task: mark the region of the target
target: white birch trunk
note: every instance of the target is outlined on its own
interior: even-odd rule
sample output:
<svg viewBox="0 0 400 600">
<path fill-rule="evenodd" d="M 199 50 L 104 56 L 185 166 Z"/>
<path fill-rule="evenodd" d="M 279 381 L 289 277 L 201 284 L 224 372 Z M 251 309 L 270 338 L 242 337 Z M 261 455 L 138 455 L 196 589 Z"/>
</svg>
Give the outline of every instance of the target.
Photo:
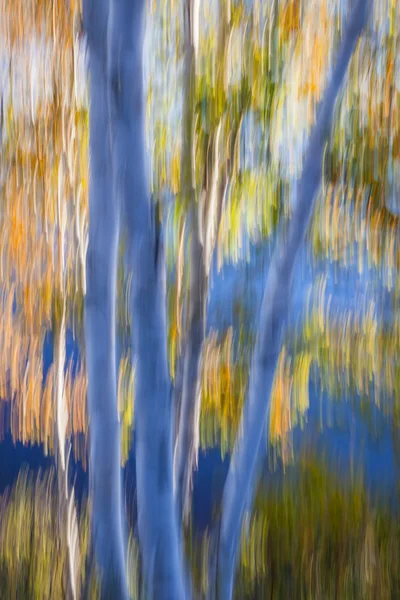
<svg viewBox="0 0 400 600">
<path fill-rule="evenodd" d="M 167 359 L 164 250 L 163 243 L 152 214 L 149 191 L 145 139 L 145 102 L 143 84 L 143 44 L 146 0 L 112 0 L 109 27 L 109 97 L 114 190 L 120 200 L 128 233 L 128 262 L 133 274 L 131 288 L 131 327 L 133 355 L 135 362 L 135 439 L 139 539 L 142 555 L 146 598 L 178 600 L 184 598 L 182 568 L 174 509 L 172 477 L 172 398 Z"/>
<path fill-rule="evenodd" d="M 219 537 L 216 590 L 211 590 L 210 595 L 216 593 L 218 600 L 230 600 L 233 595 L 235 568 L 244 513 L 254 492 L 257 457 L 265 425 L 265 419 L 269 404 L 275 369 L 278 359 L 288 306 L 291 279 L 297 253 L 303 241 L 314 205 L 315 197 L 321 181 L 323 152 L 330 131 L 335 103 L 357 40 L 365 24 L 368 0 L 358 0 L 343 37 L 341 47 L 333 73 L 318 110 L 316 122 L 309 141 L 302 174 L 297 187 L 297 199 L 285 239 L 280 238 L 272 258 L 265 289 L 261 310 L 260 323 L 252 362 L 247 400 L 244 406 L 242 418 L 223 493 L 222 512 Z"/>
<path fill-rule="evenodd" d="M 65 197 L 65 186 L 66 164 L 64 153 L 59 160 L 58 171 L 57 209 L 58 215 L 58 260 L 59 290 L 60 297 L 56 297 L 54 344 L 54 359 L 55 367 L 54 376 L 56 436 L 56 462 L 57 466 L 59 523 L 60 537 L 67 546 L 68 556 L 68 576 L 66 584 L 66 598 L 76 600 L 80 590 L 78 575 L 79 560 L 78 529 L 74 498 L 73 487 L 70 492 L 68 477 L 69 456 L 71 445 L 67 437 L 68 413 L 65 394 L 65 378 L 64 374 L 65 362 L 66 322 L 66 293 L 66 274 L 64 250 L 64 244 L 66 224 Z"/>
<path fill-rule="evenodd" d="M 90 448 L 89 464 L 91 504 L 91 526 L 95 558 L 102 582 L 102 598 L 128 598 L 125 559 L 122 512 L 121 483 L 120 429 L 117 402 L 116 355 L 116 330 L 115 326 L 117 258 L 119 218 L 118 205 L 112 191 L 108 101 L 107 94 L 107 70 L 106 50 L 108 11 L 108 0 L 84 0 L 84 26 L 87 33 L 90 87 L 89 122 L 90 129 L 89 234 L 86 269 L 86 289 L 84 319 L 87 369 Z"/>
<path fill-rule="evenodd" d="M 68 578 L 66 584 L 66 598 L 75 600 L 79 595 L 80 587 L 79 570 L 79 545 L 78 528 L 73 487 L 70 491 L 68 477 L 69 456 L 71 448 L 71 443 L 66 441 L 66 433 L 68 418 L 66 405 L 64 368 L 65 362 L 65 322 L 66 302 L 64 296 L 61 320 L 61 324 L 56 324 L 57 329 L 54 336 L 55 385 L 56 431 L 56 458 L 58 489 L 58 507 L 59 513 L 58 517 L 60 536 L 68 551 Z M 68 453 L 66 451 L 68 445 Z"/>
</svg>

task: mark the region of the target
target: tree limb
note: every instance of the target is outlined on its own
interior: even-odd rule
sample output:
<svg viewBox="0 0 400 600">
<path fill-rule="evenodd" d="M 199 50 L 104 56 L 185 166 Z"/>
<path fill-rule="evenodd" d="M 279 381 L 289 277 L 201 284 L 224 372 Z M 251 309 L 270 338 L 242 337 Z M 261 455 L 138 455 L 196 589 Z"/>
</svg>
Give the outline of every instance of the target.
<svg viewBox="0 0 400 600">
<path fill-rule="evenodd" d="M 287 313 L 291 280 L 297 254 L 305 235 L 321 180 L 323 153 L 325 144 L 330 132 L 335 103 L 342 84 L 356 43 L 366 23 L 368 0 L 358 0 L 342 39 L 341 48 L 330 80 L 318 109 L 316 122 L 308 143 L 302 175 L 297 185 L 297 200 L 289 225 L 286 240 L 280 235 L 271 261 L 262 304 L 259 328 L 252 362 L 247 400 L 245 404 L 223 494 L 221 529 L 218 553 L 217 599 L 230 600 L 233 594 L 234 576 L 244 512 L 255 489 L 256 460 L 265 426 L 265 419 L 270 399 L 275 370 L 279 354 Z"/>
</svg>

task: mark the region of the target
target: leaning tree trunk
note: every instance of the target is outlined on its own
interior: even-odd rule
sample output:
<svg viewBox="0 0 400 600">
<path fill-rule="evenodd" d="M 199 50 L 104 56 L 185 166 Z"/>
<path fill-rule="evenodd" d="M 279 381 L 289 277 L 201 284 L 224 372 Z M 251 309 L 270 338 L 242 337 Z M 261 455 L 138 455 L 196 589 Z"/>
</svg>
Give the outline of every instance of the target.
<svg viewBox="0 0 400 600">
<path fill-rule="evenodd" d="M 112 191 L 108 101 L 107 92 L 107 46 L 108 0 L 84 0 L 84 24 L 88 41 L 90 90 L 89 117 L 90 137 L 89 141 L 90 163 L 89 196 L 89 238 L 86 267 L 86 290 L 84 310 L 84 319 L 88 391 L 90 453 L 89 460 L 91 508 L 91 526 L 95 558 L 101 579 L 102 598 L 128 598 L 122 518 L 120 436 L 120 428 L 117 401 L 115 318 L 116 308 L 116 282 L 119 215 L 117 203 Z"/>
<path fill-rule="evenodd" d="M 280 236 L 269 269 L 261 310 L 260 325 L 257 336 L 251 369 L 247 401 L 244 407 L 238 435 L 235 445 L 223 494 L 222 513 L 219 536 L 216 587 L 215 593 L 218 599 L 228 600 L 232 599 L 236 561 L 244 513 L 254 492 L 257 457 L 263 433 L 279 351 L 287 313 L 291 279 L 296 257 L 304 238 L 313 208 L 316 194 L 321 180 L 323 152 L 330 131 L 336 99 L 346 73 L 353 50 L 365 24 L 368 0 L 358 0 L 350 19 L 332 75 L 318 110 L 317 119 L 308 144 L 302 175 L 297 186 L 297 202 L 293 210 L 286 237 Z"/>
<path fill-rule="evenodd" d="M 111 139 L 114 192 L 120 201 L 127 230 L 127 251 L 129 267 L 132 271 L 131 296 L 130 300 L 132 347 L 135 364 L 135 440 L 139 538 L 142 555 L 146 598 L 179 600 L 184 597 L 182 570 L 174 508 L 172 477 L 172 391 L 167 361 L 164 248 L 159 223 L 155 222 L 149 191 L 145 144 L 145 102 L 143 84 L 143 46 L 146 0 L 112 0 L 109 25 L 108 52 L 109 101 L 111 125 Z"/>
</svg>

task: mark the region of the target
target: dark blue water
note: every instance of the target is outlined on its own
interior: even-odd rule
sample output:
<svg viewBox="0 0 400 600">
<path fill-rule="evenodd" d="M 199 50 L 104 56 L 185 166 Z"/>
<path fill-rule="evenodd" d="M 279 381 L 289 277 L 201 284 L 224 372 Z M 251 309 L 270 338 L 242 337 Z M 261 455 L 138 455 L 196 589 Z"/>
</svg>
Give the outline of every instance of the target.
<svg viewBox="0 0 400 600">
<path fill-rule="evenodd" d="M 317 373 L 310 383 L 310 407 L 305 428 L 293 431 L 293 447 L 295 456 L 305 447 L 312 445 L 320 456 L 326 456 L 327 462 L 346 476 L 361 469 L 364 475 L 365 484 L 372 495 L 392 501 L 397 497 L 397 482 L 400 474 L 398 455 L 394 448 L 392 427 L 373 403 L 369 405 L 369 420 L 362 416 L 359 399 L 355 398 L 334 401 L 320 391 Z M 256 328 L 270 255 L 270 248 L 251 247 L 250 263 L 226 266 L 219 274 L 214 267 L 210 294 L 207 328 L 222 330 L 230 325 L 238 326 L 237 316 L 235 308 L 238 304 L 246 308 L 247 327 Z M 354 268 L 350 269 L 339 268 L 324 261 L 311 267 L 305 249 L 298 260 L 292 291 L 292 298 L 289 314 L 289 327 L 297 326 L 303 317 L 307 290 L 317 276 L 327 275 L 327 292 L 332 295 L 332 303 L 338 310 L 355 308 L 360 298 L 365 297 L 376 287 L 376 272 L 367 272 L 360 276 Z M 194 479 L 193 517 L 196 528 L 203 529 L 210 523 L 214 504 L 219 502 L 229 463 L 228 456 L 223 459 L 217 448 L 200 454 L 199 467 Z M 37 446 L 24 447 L 21 443 L 13 444 L 10 435 L 0 445 L 0 494 L 8 486 L 14 483 L 22 465 L 26 464 L 36 472 L 53 464 L 53 459 L 44 455 L 42 449 Z M 133 525 L 136 504 L 134 455 L 133 450 L 124 471 L 124 482 Z M 88 477 L 81 465 L 72 458 L 70 477 L 75 489 L 78 502 L 88 492 Z M 380 308 L 382 320 L 389 325 L 393 316 L 391 296 L 387 291 L 380 289 Z M 43 382 L 53 361 L 53 337 L 49 332 L 45 338 L 43 348 Z M 79 350 L 70 330 L 66 337 L 66 362 L 72 361 L 74 374 L 78 366 Z M 265 460 L 264 477 L 283 476 L 283 468 L 278 463 L 273 474 Z"/>
</svg>

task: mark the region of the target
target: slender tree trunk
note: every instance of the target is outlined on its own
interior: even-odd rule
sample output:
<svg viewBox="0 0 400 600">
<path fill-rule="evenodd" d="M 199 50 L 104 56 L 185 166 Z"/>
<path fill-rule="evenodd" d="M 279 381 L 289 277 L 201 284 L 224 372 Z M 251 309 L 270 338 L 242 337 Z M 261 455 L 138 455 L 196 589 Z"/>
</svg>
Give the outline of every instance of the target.
<svg viewBox="0 0 400 600">
<path fill-rule="evenodd" d="M 222 204 L 229 176 L 226 164 L 222 169 L 219 150 L 223 116 L 214 130 L 212 160 L 208 174 L 208 160 L 205 166 L 205 184 L 199 199 L 196 198 L 195 165 L 195 108 L 196 54 L 199 35 L 199 0 L 184 0 L 184 41 L 183 96 L 181 184 L 182 199 L 188 207 L 190 230 L 190 284 L 188 300 L 188 322 L 182 358 L 183 370 L 181 395 L 176 403 L 179 409 L 178 426 L 174 456 L 174 488 L 178 525 L 189 516 L 190 508 L 193 471 L 197 466 L 199 446 L 199 428 L 201 405 L 201 385 L 202 353 L 206 327 L 207 301 L 210 270 L 222 212 Z M 222 65 L 217 80 L 217 85 L 225 86 L 226 47 L 230 22 L 230 0 L 220 0 L 219 5 L 221 15 L 218 42 L 218 64 Z"/>
<path fill-rule="evenodd" d="M 57 465 L 59 524 L 60 536 L 68 551 L 68 574 L 66 584 L 66 598 L 75 600 L 79 596 L 80 588 L 78 574 L 79 561 L 78 530 L 73 488 L 70 490 L 68 475 L 69 456 L 71 444 L 67 437 L 68 415 L 65 393 L 65 381 L 64 370 L 65 366 L 66 320 L 67 303 L 66 294 L 66 275 L 64 249 L 64 243 L 66 223 L 65 200 L 65 187 L 66 165 L 65 157 L 63 154 L 59 160 L 58 171 L 58 191 L 57 195 L 58 215 L 58 266 L 59 284 L 56 288 L 54 319 L 54 358 L 55 368 L 54 373 L 55 411 L 55 451 Z"/>
<path fill-rule="evenodd" d="M 174 491 L 178 524 L 180 528 L 183 516 L 187 516 L 190 508 L 189 503 L 193 468 L 197 465 L 200 400 L 201 391 L 200 362 L 205 330 L 205 307 L 207 292 L 207 282 L 204 259 L 204 252 L 201 238 L 198 203 L 196 199 L 194 173 L 194 152 L 195 84 L 195 73 L 196 53 L 194 41 L 197 37 L 198 21 L 196 4 L 195 0 L 185 0 L 184 11 L 184 54 L 183 77 L 183 103 L 181 169 L 181 191 L 182 201 L 188 206 L 190 229 L 190 283 L 188 301 L 188 324 L 184 346 L 184 352 L 181 358 L 183 362 L 182 387 L 179 409 L 178 427 L 174 453 Z"/>
<path fill-rule="evenodd" d="M 66 301 L 63 296 L 61 321 L 57 323 L 54 338 L 54 357 L 55 367 L 54 376 L 55 380 L 54 384 L 56 417 L 55 443 L 57 471 L 58 493 L 58 518 L 60 537 L 68 551 L 68 574 L 66 584 L 66 598 L 75 600 L 79 595 L 78 567 L 79 557 L 77 522 L 73 489 L 69 490 L 68 474 L 69 452 L 66 452 L 66 433 L 68 418 L 64 388 L 65 382 L 64 372 L 65 360 L 65 323 Z M 70 442 L 67 443 L 70 449 Z"/>
<path fill-rule="evenodd" d="M 189 324 L 185 346 L 183 373 L 182 394 L 178 433 L 175 447 L 174 464 L 174 489 L 178 522 L 180 526 L 183 517 L 187 517 L 190 511 L 190 502 L 193 470 L 197 465 L 199 441 L 199 424 L 201 401 L 201 360 L 205 329 L 205 310 L 207 286 L 204 264 L 202 256 L 203 250 L 198 235 L 194 233 L 198 228 L 197 206 L 192 203 L 190 211 L 193 224 L 190 252 L 190 263 Z"/>
<path fill-rule="evenodd" d="M 336 65 L 318 110 L 317 119 L 308 144 L 303 171 L 297 187 L 297 202 L 293 210 L 286 238 L 280 237 L 271 261 L 262 304 L 259 329 L 252 362 L 247 401 L 244 406 L 238 437 L 236 441 L 224 490 L 219 540 L 216 595 L 218 599 L 228 600 L 232 598 L 236 563 L 244 512 L 254 494 L 257 456 L 264 429 L 266 416 L 287 313 L 291 279 L 297 253 L 304 238 L 313 208 L 316 194 L 321 182 L 323 150 L 330 131 L 335 103 L 357 40 L 365 24 L 368 0 L 358 0 L 343 38 Z"/>
<path fill-rule="evenodd" d="M 107 91 L 107 44 L 108 0 L 84 0 L 84 24 L 87 35 L 89 58 L 90 100 L 89 126 L 90 130 L 89 235 L 86 269 L 86 287 L 84 319 L 87 369 L 90 448 L 89 465 L 91 502 L 91 524 L 95 557 L 102 581 L 102 598 L 128 598 L 124 546 L 121 488 L 120 428 L 117 403 L 116 356 L 115 324 L 117 259 L 119 216 L 117 201 L 112 192 L 108 102 Z"/>
<path fill-rule="evenodd" d="M 155 222 L 149 191 L 145 139 L 145 102 L 143 84 L 143 44 L 146 0 L 112 0 L 110 13 L 108 67 L 114 193 L 121 199 L 128 236 L 127 251 L 129 265 L 133 273 L 131 289 L 131 328 L 133 357 L 135 361 L 135 426 L 139 541 L 142 554 L 146 598 L 179 600 L 184 597 L 182 567 L 174 509 L 172 477 L 172 391 L 167 361 L 164 246 L 159 224 Z"/>
</svg>

